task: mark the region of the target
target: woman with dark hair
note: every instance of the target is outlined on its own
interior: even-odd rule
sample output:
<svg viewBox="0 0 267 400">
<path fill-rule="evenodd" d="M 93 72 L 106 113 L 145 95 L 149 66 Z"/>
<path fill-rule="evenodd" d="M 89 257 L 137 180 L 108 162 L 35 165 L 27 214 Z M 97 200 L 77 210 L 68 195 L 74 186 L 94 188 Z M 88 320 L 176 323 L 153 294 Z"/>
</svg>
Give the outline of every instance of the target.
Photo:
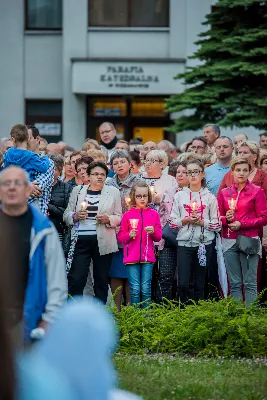
<svg viewBox="0 0 267 400">
<path fill-rule="evenodd" d="M 178 184 L 178 191 L 183 189 L 183 187 L 185 187 L 189 185 L 189 182 L 186 171 L 186 162 L 176 161 L 174 161 L 170 164 L 168 174 L 174 177 L 176 180 Z"/>
<path fill-rule="evenodd" d="M 63 218 L 67 225 L 72 227 L 72 240 L 67 262 L 69 294 L 72 296 L 77 295 L 82 295 L 88 276 L 91 259 L 93 260 L 94 291 L 97 298 L 106 303 L 108 294 L 109 272 L 111 262 L 114 253 L 118 251 L 116 235 L 116 229 L 120 224 L 122 212 L 121 205 L 120 193 L 118 189 L 114 187 L 105 185 L 108 172 L 107 166 L 101 162 L 92 162 L 87 169 L 89 184 L 75 187 L 71 194 L 68 206 L 64 214 Z"/>
<path fill-rule="evenodd" d="M 203 164 L 200 161 L 196 160 L 188 163 L 186 169 L 189 182 L 189 186 L 176 193 L 170 218 L 170 223 L 172 227 L 178 229 L 177 242 L 178 240 L 178 250 L 177 254 L 178 262 L 178 286 L 181 302 L 184 303 L 188 300 L 188 290 L 191 273 L 193 273 L 194 301 L 196 301 L 204 299 L 204 289 L 206 273 L 209 263 L 212 251 L 212 242 L 215 237 L 215 232 L 220 231 L 221 227 L 218 214 L 218 208 L 217 201 L 214 195 L 210 193 L 206 186 L 204 168 Z"/>
<path fill-rule="evenodd" d="M 139 174 L 139 170 L 142 166 L 142 164 L 140 156 L 140 151 L 136 149 L 133 150 L 129 152 L 131 159 L 131 172 L 134 174 Z"/>
</svg>

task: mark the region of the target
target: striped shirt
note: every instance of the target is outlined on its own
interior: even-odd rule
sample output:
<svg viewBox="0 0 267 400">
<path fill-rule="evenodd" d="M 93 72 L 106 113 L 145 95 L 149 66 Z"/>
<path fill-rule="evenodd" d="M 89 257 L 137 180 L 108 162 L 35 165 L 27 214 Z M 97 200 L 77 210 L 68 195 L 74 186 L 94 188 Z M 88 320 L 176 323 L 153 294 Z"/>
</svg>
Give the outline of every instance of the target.
<svg viewBox="0 0 267 400">
<path fill-rule="evenodd" d="M 84 201 L 88 203 L 87 209 L 88 213 L 88 216 L 86 220 L 81 220 L 79 225 L 78 234 L 81 235 L 96 235 L 96 216 L 98 212 L 99 204 L 101 193 L 101 191 L 96 191 L 88 190 Z"/>
</svg>

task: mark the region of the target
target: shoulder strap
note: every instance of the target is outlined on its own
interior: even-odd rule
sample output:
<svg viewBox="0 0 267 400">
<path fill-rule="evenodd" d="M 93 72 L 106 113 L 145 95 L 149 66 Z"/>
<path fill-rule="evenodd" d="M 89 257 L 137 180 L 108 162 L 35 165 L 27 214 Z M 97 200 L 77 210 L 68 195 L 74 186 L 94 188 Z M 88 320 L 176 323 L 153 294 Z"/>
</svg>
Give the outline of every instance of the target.
<svg viewBox="0 0 267 400">
<path fill-rule="evenodd" d="M 81 187 L 78 193 L 77 192 L 77 197 L 74 210 L 75 211 L 77 207 L 78 199 L 80 193 L 84 186 L 85 185 L 81 185 Z"/>
</svg>

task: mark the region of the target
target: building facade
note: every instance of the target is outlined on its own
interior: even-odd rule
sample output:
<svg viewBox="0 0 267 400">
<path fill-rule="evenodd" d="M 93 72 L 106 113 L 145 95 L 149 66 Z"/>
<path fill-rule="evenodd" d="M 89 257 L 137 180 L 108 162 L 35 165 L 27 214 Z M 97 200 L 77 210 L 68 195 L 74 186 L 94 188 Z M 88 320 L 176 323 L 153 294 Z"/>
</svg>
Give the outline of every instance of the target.
<svg viewBox="0 0 267 400">
<path fill-rule="evenodd" d="M 21 122 L 35 124 L 39 127 L 41 134 L 50 141 L 63 140 L 78 149 L 87 137 L 98 138 L 98 127 L 100 123 L 107 120 L 113 122 L 120 137 L 127 140 L 141 135 L 144 139 L 158 140 L 164 137 L 172 139 L 164 130 L 171 122 L 171 117 L 164 112 L 164 98 L 183 90 L 182 82 L 172 78 L 184 70 L 186 65 L 192 65 L 193 61 L 187 59 L 195 50 L 195 43 L 198 33 L 204 28 L 201 24 L 214 2 L 209 0 L 9 0 L 0 0 L 0 50 L 2 56 L 0 62 L 0 117 L 1 137 L 8 136 L 12 125 Z M 189 132 L 177 136 L 178 145 L 196 133 Z"/>
</svg>

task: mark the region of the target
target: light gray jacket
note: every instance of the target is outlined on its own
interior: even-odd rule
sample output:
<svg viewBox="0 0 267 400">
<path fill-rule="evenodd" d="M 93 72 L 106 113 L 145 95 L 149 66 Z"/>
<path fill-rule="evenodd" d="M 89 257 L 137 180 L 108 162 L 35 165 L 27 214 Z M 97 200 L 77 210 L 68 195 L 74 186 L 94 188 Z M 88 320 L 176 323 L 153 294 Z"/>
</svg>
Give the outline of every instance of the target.
<svg viewBox="0 0 267 400">
<path fill-rule="evenodd" d="M 115 228 L 119 226 L 122 218 L 122 212 L 120 194 L 119 190 L 111 186 L 104 185 L 101 194 L 99 205 L 98 214 L 107 215 L 110 220 L 110 224 L 108 225 L 101 224 L 96 226 L 98 244 L 100 255 L 104 255 L 118 251 L 118 248 Z M 69 226 L 73 226 L 73 230 L 75 230 L 72 214 L 80 209 L 80 205 L 85 199 L 87 193 L 88 187 L 87 185 L 83 186 L 79 186 L 73 188 L 69 201 L 68 206 L 64 213 L 63 218 L 64 222 Z"/>
</svg>

